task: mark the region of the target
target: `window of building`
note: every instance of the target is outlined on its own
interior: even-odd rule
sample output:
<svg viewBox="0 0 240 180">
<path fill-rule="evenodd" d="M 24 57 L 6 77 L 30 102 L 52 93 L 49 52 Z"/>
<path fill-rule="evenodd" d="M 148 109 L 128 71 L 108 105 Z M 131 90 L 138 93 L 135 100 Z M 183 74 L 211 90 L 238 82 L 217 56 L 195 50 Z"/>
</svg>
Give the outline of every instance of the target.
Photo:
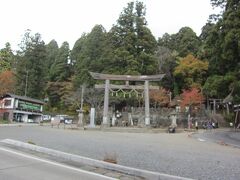
<svg viewBox="0 0 240 180">
<path fill-rule="evenodd" d="M 11 106 L 11 100 L 5 100 L 4 105 L 5 106 Z"/>
</svg>

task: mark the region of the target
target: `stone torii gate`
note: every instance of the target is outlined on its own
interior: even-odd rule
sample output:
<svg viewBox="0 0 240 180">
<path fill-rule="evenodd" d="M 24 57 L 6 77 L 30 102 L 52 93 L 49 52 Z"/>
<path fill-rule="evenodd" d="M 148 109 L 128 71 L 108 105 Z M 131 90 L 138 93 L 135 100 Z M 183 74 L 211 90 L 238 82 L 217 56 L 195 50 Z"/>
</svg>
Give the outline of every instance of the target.
<svg viewBox="0 0 240 180">
<path fill-rule="evenodd" d="M 108 116 L 109 96 L 109 90 L 112 89 L 119 89 L 138 90 L 144 90 L 145 110 L 145 124 L 146 126 L 150 125 L 150 116 L 149 97 L 149 89 L 159 89 L 159 87 L 157 86 L 149 86 L 149 81 L 159 81 L 163 78 L 165 74 L 151 75 L 131 76 L 133 75 L 119 75 L 105 74 L 90 72 L 91 75 L 94 79 L 99 80 L 105 80 L 105 84 L 95 85 L 95 88 L 100 88 L 105 89 L 104 100 L 103 120 L 102 126 L 108 126 Z M 110 84 L 110 80 L 124 81 L 127 83 L 124 85 L 116 85 Z M 145 85 L 129 85 L 129 81 L 143 81 Z"/>
</svg>

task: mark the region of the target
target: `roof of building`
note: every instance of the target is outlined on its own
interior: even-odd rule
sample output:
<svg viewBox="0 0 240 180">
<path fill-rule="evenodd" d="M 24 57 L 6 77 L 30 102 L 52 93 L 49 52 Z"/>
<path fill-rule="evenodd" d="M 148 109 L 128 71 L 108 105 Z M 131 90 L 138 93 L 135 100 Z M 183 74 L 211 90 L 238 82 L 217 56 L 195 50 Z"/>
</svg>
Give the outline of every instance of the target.
<svg viewBox="0 0 240 180">
<path fill-rule="evenodd" d="M 10 97 L 19 99 L 24 100 L 30 102 L 32 102 L 40 104 L 44 104 L 44 102 L 40 100 L 32 98 L 25 96 L 21 96 L 9 93 L 4 94 L 6 95 L 1 96 L 1 98 Z"/>
</svg>

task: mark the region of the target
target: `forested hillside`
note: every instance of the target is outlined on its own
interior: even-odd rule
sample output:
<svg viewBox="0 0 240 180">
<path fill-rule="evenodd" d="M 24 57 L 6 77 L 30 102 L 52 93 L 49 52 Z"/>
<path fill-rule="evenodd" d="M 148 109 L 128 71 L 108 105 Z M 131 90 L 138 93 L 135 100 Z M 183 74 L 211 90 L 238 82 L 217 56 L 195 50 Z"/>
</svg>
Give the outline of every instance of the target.
<svg viewBox="0 0 240 180">
<path fill-rule="evenodd" d="M 84 84 L 89 87 L 93 86 L 95 82 L 89 75 L 89 71 L 104 73 L 138 75 L 149 75 L 162 73 L 166 74 L 165 78 L 158 84 L 165 90 L 172 93 L 174 98 L 184 92 L 196 89 L 207 98 L 218 98 L 223 99 L 231 93 L 234 103 L 240 103 L 240 4 L 239 0 L 211 0 L 212 7 L 222 7 L 222 13 L 217 15 L 211 15 L 208 21 L 202 29 L 202 32 L 198 37 L 191 27 L 183 27 L 175 34 L 170 34 L 166 33 L 161 37 L 154 37 L 147 25 L 146 13 L 148 8 L 141 2 L 129 2 L 120 14 L 112 28 L 108 31 L 101 25 L 95 25 L 90 32 L 86 32 L 76 40 L 74 47 L 71 50 L 67 41 L 60 45 L 54 40 L 46 44 L 39 33 L 35 34 L 29 30 L 26 31 L 20 45 L 20 50 L 14 54 L 10 44 L 6 42 L 6 47 L 0 50 L 0 94 L 11 92 L 20 95 L 25 95 L 35 98 L 48 100 L 47 107 L 49 110 L 60 111 L 64 110 L 75 111 L 76 107 L 75 102 L 71 102 L 69 96 L 73 96 L 79 91 L 79 87 Z"/>
</svg>

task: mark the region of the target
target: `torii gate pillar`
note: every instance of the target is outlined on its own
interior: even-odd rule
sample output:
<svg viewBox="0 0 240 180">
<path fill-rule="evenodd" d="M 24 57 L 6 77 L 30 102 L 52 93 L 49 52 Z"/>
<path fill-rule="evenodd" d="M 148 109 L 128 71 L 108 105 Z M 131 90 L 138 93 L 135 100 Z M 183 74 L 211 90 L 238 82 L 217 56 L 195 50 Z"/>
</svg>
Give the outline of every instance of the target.
<svg viewBox="0 0 240 180">
<path fill-rule="evenodd" d="M 108 113 L 109 97 L 109 89 L 110 81 L 111 80 L 107 79 L 105 81 L 105 90 L 104 99 L 104 103 L 103 118 L 103 124 L 101 125 L 107 126 L 108 124 Z"/>
<path fill-rule="evenodd" d="M 149 81 L 145 81 L 144 86 L 144 96 L 145 100 L 144 98 L 145 102 L 145 124 L 146 126 L 150 125 L 150 112 L 149 107 L 150 109 L 149 104 Z"/>
</svg>

